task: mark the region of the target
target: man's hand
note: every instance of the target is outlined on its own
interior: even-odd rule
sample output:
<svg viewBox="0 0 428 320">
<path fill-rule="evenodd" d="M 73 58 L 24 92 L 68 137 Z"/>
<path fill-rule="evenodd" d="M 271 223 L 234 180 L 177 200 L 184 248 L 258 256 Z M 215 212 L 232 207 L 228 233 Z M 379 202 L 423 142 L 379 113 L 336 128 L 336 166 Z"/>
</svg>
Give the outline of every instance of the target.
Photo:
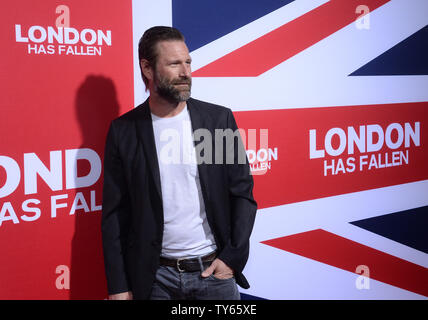
<svg viewBox="0 0 428 320">
<path fill-rule="evenodd" d="M 232 269 L 228 266 L 221 260 L 217 258 L 212 262 L 212 264 L 200 275 L 205 278 L 210 276 L 212 273 L 214 277 L 215 277 L 219 279 L 227 279 L 232 278 L 234 274 Z"/>
<path fill-rule="evenodd" d="M 127 291 L 129 292 L 118 293 L 118 294 L 109 295 L 109 300 L 133 300 L 133 296 L 131 291 Z"/>
</svg>

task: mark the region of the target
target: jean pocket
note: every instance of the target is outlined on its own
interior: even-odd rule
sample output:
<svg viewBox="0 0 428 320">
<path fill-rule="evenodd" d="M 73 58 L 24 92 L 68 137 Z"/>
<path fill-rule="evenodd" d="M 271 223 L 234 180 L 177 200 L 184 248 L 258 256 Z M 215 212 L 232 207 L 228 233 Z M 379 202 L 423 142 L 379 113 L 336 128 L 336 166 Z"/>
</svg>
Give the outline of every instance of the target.
<svg viewBox="0 0 428 320">
<path fill-rule="evenodd" d="M 234 276 L 227 278 L 219 278 L 217 277 L 213 274 L 212 274 L 207 278 L 209 279 L 217 281 L 229 281 L 234 280 Z"/>
</svg>

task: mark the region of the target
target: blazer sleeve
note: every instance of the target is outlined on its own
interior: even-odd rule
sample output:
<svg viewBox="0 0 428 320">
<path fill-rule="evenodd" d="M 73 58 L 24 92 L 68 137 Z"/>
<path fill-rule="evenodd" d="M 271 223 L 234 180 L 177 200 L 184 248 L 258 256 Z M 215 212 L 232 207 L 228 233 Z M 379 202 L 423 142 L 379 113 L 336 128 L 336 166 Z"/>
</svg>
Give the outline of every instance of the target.
<svg viewBox="0 0 428 320">
<path fill-rule="evenodd" d="M 104 178 L 102 208 L 101 228 L 105 270 L 106 274 L 107 284 L 109 294 L 131 291 L 127 277 L 124 256 L 125 247 L 129 228 L 129 217 L 130 213 L 129 196 L 126 184 L 124 171 L 118 147 L 116 129 L 113 121 L 110 126 L 106 139 L 104 159 Z"/>
<path fill-rule="evenodd" d="M 241 273 L 248 259 L 249 251 L 249 240 L 254 224 L 257 208 L 257 204 L 253 197 L 253 186 L 254 184 L 244 146 L 239 134 L 238 138 L 234 138 L 233 144 L 226 145 L 226 157 L 233 152 L 233 163 L 228 163 L 226 158 L 226 166 L 228 181 L 228 190 L 230 202 L 231 214 L 231 236 L 230 241 L 219 254 L 219 258 L 232 268 L 236 272 Z M 230 108 L 227 119 L 227 128 L 231 128 L 234 133 L 238 128 L 235 119 Z"/>
</svg>

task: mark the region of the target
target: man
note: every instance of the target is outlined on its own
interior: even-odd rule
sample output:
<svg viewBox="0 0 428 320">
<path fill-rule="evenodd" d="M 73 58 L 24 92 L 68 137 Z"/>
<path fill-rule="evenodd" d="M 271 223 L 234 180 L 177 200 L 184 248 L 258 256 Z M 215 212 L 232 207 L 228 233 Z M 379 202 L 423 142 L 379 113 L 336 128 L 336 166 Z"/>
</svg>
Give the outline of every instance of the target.
<svg viewBox="0 0 428 320">
<path fill-rule="evenodd" d="M 177 29 L 169 27 L 153 27 L 145 32 L 139 43 L 139 55 L 142 78 L 151 95 L 145 102 L 112 122 L 107 137 L 104 162 L 104 182 L 102 224 L 102 234 L 106 275 L 110 299 L 240 299 L 236 283 L 246 289 L 249 285 L 242 272 L 248 258 L 249 248 L 249 238 L 253 227 L 257 205 L 252 196 L 253 182 L 248 163 L 232 112 L 226 108 L 190 98 L 191 86 L 191 58 L 182 35 Z M 235 133 L 226 145 L 218 143 L 231 137 L 218 135 L 218 132 Z M 244 151 L 244 161 L 239 161 Z"/>
</svg>

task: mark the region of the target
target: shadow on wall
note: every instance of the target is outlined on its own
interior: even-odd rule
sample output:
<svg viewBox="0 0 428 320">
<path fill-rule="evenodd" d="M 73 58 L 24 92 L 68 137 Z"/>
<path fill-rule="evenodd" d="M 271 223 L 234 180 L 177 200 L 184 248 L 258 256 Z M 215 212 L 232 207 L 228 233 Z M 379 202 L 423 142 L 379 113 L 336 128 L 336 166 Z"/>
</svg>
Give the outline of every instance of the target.
<svg viewBox="0 0 428 320">
<path fill-rule="evenodd" d="M 70 299 L 103 299 L 107 297 L 107 293 L 104 269 L 101 236 L 101 210 L 103 177 L 102 172 L 100 177 L 94 185 L 88 187 L 76 189 L 76 196 L 80 191 L 86 201 L 86 209 L 82 201 L 75 202 L 78 206 L 75 215 L 75 227 L 71 251 L 70 280 Z M 110 78 L 94 75 L 88 75 L 77 91 L 75 101 L 76 117 L 80 126 L 82 137 L 80 149 L 89 148 L 96 152 L 103 163 L 105 139 L 111 120 L 119 116 L 119 105 L 115 85 Z M 89 174 L 92 165 L 86 160 L 77 160 L 77 177 L 83 177 Z"/>
</svg>

